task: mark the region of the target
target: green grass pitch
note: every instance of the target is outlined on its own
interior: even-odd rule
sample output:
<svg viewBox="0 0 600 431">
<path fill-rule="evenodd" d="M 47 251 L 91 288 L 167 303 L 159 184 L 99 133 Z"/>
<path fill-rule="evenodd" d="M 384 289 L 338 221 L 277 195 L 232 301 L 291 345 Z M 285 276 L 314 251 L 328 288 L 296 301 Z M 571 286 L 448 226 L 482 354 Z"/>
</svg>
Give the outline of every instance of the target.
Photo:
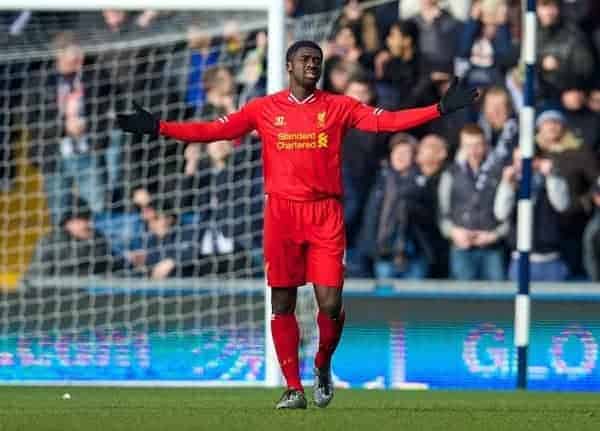
<svg viewBox="0 0 600 431">
<path fill-rule="evenodd" d="M 330 407 L 321 410 L 312 405 L 306 411 L 275 411 L 273 407 L 280 394 L 281 390 L 245 389 L 211 389 L 105 388 L 83 387 L 51 388 L 29 387 L 0 387 L 0 431 L 75 430 L 179 431 L 186 430 L 258 430 L 271 431 L 304 430 L 347 431 L 362 430 L 377 431 L 388 430 L 403 431 L 407 430 L 480 431 L 507 430 L 565 430 L 569 431 L 600 430 L 600 395 L 590 394 L 522 392 L 418 392 L 394 391 L 338 390 Z M 71 400 L 60 399 L 65 392 L 71 393 Z"/>
</svg>

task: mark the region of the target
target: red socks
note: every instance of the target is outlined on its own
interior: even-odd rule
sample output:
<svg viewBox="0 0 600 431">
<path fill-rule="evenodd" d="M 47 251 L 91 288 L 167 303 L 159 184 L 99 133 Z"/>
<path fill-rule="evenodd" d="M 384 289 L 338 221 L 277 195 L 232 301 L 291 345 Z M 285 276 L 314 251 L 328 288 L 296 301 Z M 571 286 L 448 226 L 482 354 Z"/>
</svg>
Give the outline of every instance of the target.
<svg viewBox="0 0 600 431">
<path fill-rule="evenodd" d="M 300 378 L 299 365 L 299 352 L 298 354 L 300 333 L 295 314 L 291 314 L 273 314 L 271 320 L 271 330 L 274 344 L 280 366 L 287 383 L 287 388 L 303 391 L 303 389 Z"/>
<path fill-rule="evenodd" d="M 319 329 L 319 347 L 315 359 L 315 367 L 321 369 L 330 367 L 331 359 L 341 337 L 345 319 L 345 311 L 342 309 L 337 319 L 333 319 L 319 311 L 317 315 L 317 322 Z"/>
<path fill-rule="evenodd" d="M 299 365 L 299 345 L 300 333 L 295 314 L 273 314 L 271 321 L 271 329 L 273 340 L 279 363 L 289 389 L 303 390 L 300 378 Z M 319 328 L 319 344 L 318 351 L 315 358 L 315 366 L 320 369 L 329 368 L 332 356 L 339 342 L 346 317 L 343 309 L 338 318 L 334 319 L 328 317 L 325 313 L 318 312 L 317 317 L 317 324 Z"/>
</svg>

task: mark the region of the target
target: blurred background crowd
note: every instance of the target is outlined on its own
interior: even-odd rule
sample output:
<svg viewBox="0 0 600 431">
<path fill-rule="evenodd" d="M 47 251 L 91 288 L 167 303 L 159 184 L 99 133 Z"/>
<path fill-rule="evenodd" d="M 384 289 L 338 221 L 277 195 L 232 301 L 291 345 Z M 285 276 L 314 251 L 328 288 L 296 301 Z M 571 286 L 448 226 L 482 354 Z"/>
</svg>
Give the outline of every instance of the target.
<svg viewBox="0 0 600 431">
<path fill-rule="evenodd" d="M 26 279 L 66 275 L 124 275 L 157 279 L 215 274 L 261 277 L 262 184 L 259 140 L 253 133 L 236 142 L 222 141 L 200 146 L 125 136 L 114 126 L 115 113 L 130 110 L 134 100 L 167 120 L 212 119 L 231 112 L 266 91 L 266 28 L 252 24 L 254 17 L 228 15 L 217 24 L 209 14 L 103 11 L 94 13 L 0 12 L 0 187 L 7 193 L 23 192 L 17 142 L 23 144 L 22 158 L 41 179 L 39 195 L 46 209 L 48 225 L 32 244 Z M 305 37 L 321 43 L 325 58 L 321 88 L 393 111 L 437 102 L 455 75 L 482 91 L 479 105 L 407 132 L 375 135 L 351 129 L 344 141 L 343 167 L 348 250 L 346 260 L 348 277 L 478 280 L 503 280 L 516 278 L 516 212 L 521 166 L 518 115 L 523 103 L 524 68 L 521 62 L 521 2 L 517 0 L 411 0 L 368 2 L 352 0 L 286 0 L 289 41 Z M 589 0 L 538 0 L 535 148 L 532 185 L 533 213 L 532 279 L 541 281 L 600 280 L 600 2 Z"/>
</svg>

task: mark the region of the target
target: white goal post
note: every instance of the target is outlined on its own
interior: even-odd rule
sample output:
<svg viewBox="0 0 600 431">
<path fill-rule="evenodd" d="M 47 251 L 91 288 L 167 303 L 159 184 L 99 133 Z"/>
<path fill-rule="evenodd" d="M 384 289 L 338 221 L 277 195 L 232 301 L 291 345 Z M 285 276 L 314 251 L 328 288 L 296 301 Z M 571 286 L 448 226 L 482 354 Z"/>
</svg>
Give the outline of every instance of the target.
<svg viewBox="0 0 600 431">
<path fill-rule="evenodd" d="M 267 60 L 269 66 L 267 72 L 267 92 L 271 93 L 281 90 L 284 85 L 284 57 L 286 33 L 285 26 L 284 0 L 135 0 L 94 0 L 88 3 L 75 0 L 3 0 L 0 9 L 5 10 L 68 11 L 68 10 L 89 11 L 107 9 L 134 10 L 185 10 L 194 11 L 203 10 L 222 11 L 227 10 L 250 11 L 266 11 L 268 15 L 268 43 Z M 281 378 L 270 333 L 270 290 L 265 284 L 265 385 L 270 386 L 278 386 L 281 382 Z"/>
</svg>

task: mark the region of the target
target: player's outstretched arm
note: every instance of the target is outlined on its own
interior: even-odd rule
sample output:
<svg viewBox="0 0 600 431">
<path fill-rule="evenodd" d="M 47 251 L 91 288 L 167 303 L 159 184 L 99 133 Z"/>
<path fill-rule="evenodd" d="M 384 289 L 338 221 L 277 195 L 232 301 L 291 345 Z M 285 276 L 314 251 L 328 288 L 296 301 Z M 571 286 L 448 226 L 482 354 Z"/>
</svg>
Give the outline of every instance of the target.
<svg viewBox="0 0 600 431">
<path fill-rule="evenodd" d="M 442 115 L 446 115 L 473 104 L 476 100 L 478 96 L 477 90 L 469 88 L 455 77 L 449 88 L 438 103 L 425 107 L 390 112 L 375 108 L 363 105 L 353 111 L 352 116 L 351 126 L 365 131 L 380 132 L 396 132 L 416 127 L 438 118 Z"/>
<path fill-rule="evenodd" d="M 117 121 L 120 128 L 127 132 L 138 134 L 146 134 L 154 138 L 160 135 L 187 142 L 210 142 L 220 140 L 228 140 L 237 138 L 251 131 L 254 127 L 249 114 L 245 109 L 209 122 L 172 122 L 162 121 L 134 102 L 135 113 L 131 114 L 121 114 L 117 116 Z"/>
</svg>

